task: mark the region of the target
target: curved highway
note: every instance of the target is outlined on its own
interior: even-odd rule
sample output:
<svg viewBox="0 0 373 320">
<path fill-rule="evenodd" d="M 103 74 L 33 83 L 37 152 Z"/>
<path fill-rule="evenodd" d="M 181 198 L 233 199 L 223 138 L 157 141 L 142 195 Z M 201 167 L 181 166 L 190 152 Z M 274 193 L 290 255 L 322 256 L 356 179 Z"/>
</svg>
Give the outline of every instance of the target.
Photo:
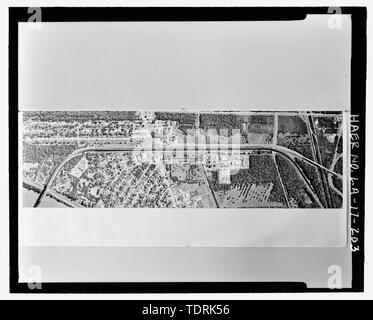
<svg viewBox="0 0 373 320">
<path fill-rule="evenodd" d="M 184 151 L 202 151 L 206 150 L 215 151 L 241 151 L 257 150 L 274 151 L 279 153 L 291 160 L 302 176 L 309 188 L 310 188 L 310 184 L 296 163 L 294 159 L 298 158 L 305 161 L 314 166 L 326 171 L 330 174 L 334 175 L 343 180 L 343 176 L 327 168 L 295 151 L 282 146 L 270 144 L 240 144 L 236 145 L 232 144 L 204 144 L 192 145 L 188 144 L 186 145 L 182 144 L 176 145 L 169 146 L 165 149 L 160 150 L 156 149 L 148 149 L 132 147 L 86 147 L 78 149 L 73 152 L 62 161 L 54 170 L 36 201 L 33 207 L 38 207 L 48 191 L 61 168 L 71 159 L 85 152 L 133 152 L 160 151 L 165 152 L 186 150 Z M 320 205 L 322 204 L 318 201 Z"/>
</svg>

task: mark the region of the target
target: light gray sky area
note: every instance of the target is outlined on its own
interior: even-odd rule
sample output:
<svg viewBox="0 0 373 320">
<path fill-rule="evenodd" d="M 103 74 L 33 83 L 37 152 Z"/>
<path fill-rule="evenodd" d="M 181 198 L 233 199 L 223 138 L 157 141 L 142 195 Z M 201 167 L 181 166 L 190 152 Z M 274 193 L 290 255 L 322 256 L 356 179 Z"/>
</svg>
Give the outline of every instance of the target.
<svg viewBox="0 0 373 320">
<path fill-rule="evenodd" d="M 329 29 L 328 24 L 329 15 L 309 16 L 303 21 L 265 22 L 114 22 L 42 23 L 42 29 L 30 29 L 27 23 L 19 23 L 19 110 L 25 110 L 171 110 L 184 109 L 215 110 L 348 110 L 350 105 L 351 22 L 349 16 L 343 16 L 342 29 Z"/>
</svg>

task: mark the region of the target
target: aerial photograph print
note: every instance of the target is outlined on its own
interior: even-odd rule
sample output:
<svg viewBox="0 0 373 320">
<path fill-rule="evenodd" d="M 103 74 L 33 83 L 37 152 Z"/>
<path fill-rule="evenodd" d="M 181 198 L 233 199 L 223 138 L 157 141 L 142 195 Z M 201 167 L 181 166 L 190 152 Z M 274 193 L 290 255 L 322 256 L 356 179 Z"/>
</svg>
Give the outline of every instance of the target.
<svg viewBox="0 0 373 320">
<path fill-rule="evenodd" d="M 343 112 L 280 112 L 252 111 L 248 112 L 218 111 L 189 112 L 185 111 L 166 112 L 126 111 L 24 111 L 21 118 L 22 134 L 23 207 L 119 208 L 343 208 Z"/>
</svg>

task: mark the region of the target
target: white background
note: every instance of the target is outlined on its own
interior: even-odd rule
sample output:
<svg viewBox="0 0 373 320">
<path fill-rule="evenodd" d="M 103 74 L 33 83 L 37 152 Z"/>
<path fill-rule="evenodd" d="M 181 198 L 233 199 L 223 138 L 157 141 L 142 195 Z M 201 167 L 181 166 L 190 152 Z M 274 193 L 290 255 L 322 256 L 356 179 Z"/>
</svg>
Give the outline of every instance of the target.
<svg viewBox="0 0 373 320">
<path fill-rule="evenodd" d="M 3 209 L 0 216 L 1 221 L 0 226 L 1 230 L 0 235 L 1 239 L 0 264 L 1 271 L 0 278 L 1 281 L 0 294 L 11 299 L 15 297 L 7 295 L 8 289 L 8 210 L 7 206 L 8 202 L 8 188 L 7 169 L 8 156 L 7 147 L 7 107 L 7 73 L 2 73 L 1 77 L 2 83 L 2 105 L 4 106 L 1 110 L 1 117 L 3 134 L 1 136 L 3 149 L 2 168 L 4 172 L 1 176 L 4 177 L 1 187 L 1 193 L 3 197 L 2 202 Z M 5 24 L 1 29 L 3 33 L 2 39 L 7 39 L 8 31 L 8 24 L 7 8 L 3 6 L 7 2 L 3 2 L 1 21 Z M 370 275 L 366 274 L 365 280 L 367 294 L 351 295 L 354 297 L 368 297 L 368 294 L 372 294 L 371 279 Z M 75 2 L 59 2 L 59 5 L 99 5 L 107 5 L 108 2 L 104 2 L 83 2 L 79 3 Z M 2 58 L 3 66 L 2 70 L 7 70 L 7 44 L 5 40 L 2 43 Z M 53 5 L 55 4 L 45 1 L 41 3 L 35 2 L 25 2 L 19 1 L 15 4 L 21 6 L 28 6 Z M 369 208 L 366 212 L 366 244 L 371 243 L 372 238 L 369 232 Z M 209 297 L 224 298 L 245 298 L 245 295 L 231 295 L 227 296 L 219 295 L 203 295 L 203 298 Z M 295 296 L 298 298 L 320 298 L 320 294 L 306 294 Z M 328 5 L 324 2 L 313 1 L 311 2 L 302 2 L 302 5 Z M 369 270 L 369 248 L 367 245 L 366 250 L 366 261 L 365 270 Z M 260 3 L 250 2 L 250 5 L 265 5 L 266 3 L 274 5 L 280 5 L 277 3 L 262 1 Z M 292 1 L 290 2 L 282 2 L 282 5 L 299 5 L 299 2 Z M 338 5 L 349 5 L 349 3 L 338 1 L 333 1 L 333 6 Z M 280 298 L 294 298 L 293 294 L 282 294 Z M 371 99 L 369 96 L 369 71 L 367 89 L 368 94 L 367 107 Z M 368 106 L 367 111 L 367 124 L 372 116 Z M 224 2 L 219 2 L 215 1 L 210 5 L 224 5 Z M 332 298 L 334 294 L 321 294 L 326 298 Z M 338 298 L 351 296 L 348 294 L 337 294 Z M 265 295 L 269 298 L 275 298 L 279 296 L 275 294 Z M 367 5 L 365 1 L 361 2 L 355 1 L 354 4 Z M 367 176 L 371 176 L 371 170 L 367 166 Z M 229 5 L 243 5 L 244 3 L 234 2 Z M 368 124 L 367 129 L 367 137 L 371 133 Z M 370 204 L 369 197 L 366 198 L 368 209 Z M 209 3 L 201 1 L 199 5 L 207 4 Z M 371 190 L 370 185 L 367 183 L 367 190 Z M 15 5 L 12 1 L 7 3 L 10 5 Z M 255 295 L 250 295 L 250 299 L 256 297 Z M 199 294 L 192 298 L 202 297 Z M 370 157 L 369 149 L 366 156 Z M 155 295 L 148 295 L 149 299 Z M 135 295 L 125 296 L 128 297 L 134 297 Z M 161 295 L 165 298 L 169 295 Z M 142 294 L 141 298 L 146 298 Z M 370 163 L 368 157 L 367 163 Z M 119 4 L 123 5 L 124 1 Z M 368 19 L 368 27 L 370 23 Z M 29 294 L 26 298 L 30 298 Z M 179 6 L 182 3 L 178 2 Z M 177 296 L 182 298 L 182 295 Z M 263 298 L 263 295 L 258 296 Z"/>
<path fill-rule="evenodd" d="M 42 22 L 40 30 L 31 28 L 27 22 L 19 24 L 19 110 L 136 110 L 143 109 L 147 111 L 184 109 L 193 110 L 275 110 L 318 110 L 339 111 L 350 110 L 350 86 L 351 26 L 349 15 L 342 15 L 340 28 L 329 28 L 330 15 L 308 15 L 305 20 L 285 21 L 253 21 L 121 22 Z"/>
</svg>

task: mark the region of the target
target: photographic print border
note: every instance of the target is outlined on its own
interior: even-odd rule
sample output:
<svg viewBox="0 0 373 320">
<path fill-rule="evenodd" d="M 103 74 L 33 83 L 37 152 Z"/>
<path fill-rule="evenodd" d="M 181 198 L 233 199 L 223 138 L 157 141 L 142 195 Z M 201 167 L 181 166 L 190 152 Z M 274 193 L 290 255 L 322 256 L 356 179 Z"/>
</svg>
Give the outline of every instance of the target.
<svg viewBox="0 0 373 320">
<path fill-rule="evenodd" d="M 352 23 L 351 97 L 351 115 L 359 116 L 359 148 L 353 151 L 354 160 L 359 162 L 351 174 L 355 178 L 353 187 L 357 191 L 351 195 L 351 202 L 355 207 L 355 215 L 351 216 L 351 227 L 359 233 L 351 244 L 353 249 L 352 260 L 352 287 L 334 290 L 325 288 L 308 288 L 304 283 L 276 282 L 173 282 L 151 283 L 147 282 L 135 283 L 44 283 L 41 290 L 30 291 L 27 283 L 19 283 L 18 230 L 18 173 L 17 160 L 19 156 L 18 151 L 18 22 L 27 22 L 30 16 L 27 7 L 9 8 L 9 199 L 10 209 L 9 216 L 10 248 L 10 293 L 17 293 L 237 293 L 270 292 L 362 292 L 364 288 L 364 225 L 365 149 L 366 71 L 366 7 L 342 7 L 343 14 L 350 14 Z M 192 7 L 185 8 L 159 7 L 148 8 L 138 7 L 125 8 L 105 7 L 74 8 L 66 7 L 43 7 L 42 22 L 60 21 L 202 21 L 274 21 L 304 19 L 307 14 L 326 14 L 330 12 L 328 7 L 248 7 L 214 8 Z"/>
</svg>

